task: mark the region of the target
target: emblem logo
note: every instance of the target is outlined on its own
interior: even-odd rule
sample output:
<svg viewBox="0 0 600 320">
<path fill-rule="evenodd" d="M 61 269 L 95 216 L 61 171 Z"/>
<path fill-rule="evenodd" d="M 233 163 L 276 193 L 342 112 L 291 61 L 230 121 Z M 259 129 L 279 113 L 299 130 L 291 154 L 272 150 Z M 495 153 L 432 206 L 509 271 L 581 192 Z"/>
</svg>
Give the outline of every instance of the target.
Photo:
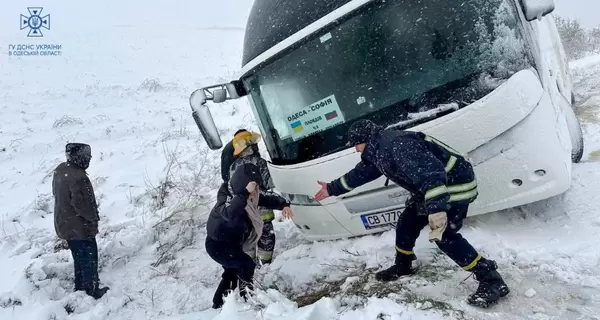
<svg viewBox="0 0 600 320">
<path fill-rule="evenodd" d="M 44 28 L 50 31 L 50 15 L 41 16 L 43 8 L 41 7 L 28 7 L 29 17 L 22 14 L 20 16 L 20 29 L 22 30 L 28 28 L 29 30 L 27 37 L 44 37 L 40 28 Z"/>
</svg>

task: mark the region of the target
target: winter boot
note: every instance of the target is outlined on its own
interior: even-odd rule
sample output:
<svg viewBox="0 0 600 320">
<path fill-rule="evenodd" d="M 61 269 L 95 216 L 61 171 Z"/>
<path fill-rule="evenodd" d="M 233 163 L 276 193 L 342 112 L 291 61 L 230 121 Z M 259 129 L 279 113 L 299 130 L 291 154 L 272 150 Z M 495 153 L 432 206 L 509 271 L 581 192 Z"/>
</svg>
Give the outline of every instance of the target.
<svg viewBox="0 0 600 320">
<path fill-rule="evenodd" d="M 226 289 L 221 296 L 217 297 L 215 296 L 213 299 L 213 303 L 212 307 L 213 309 L 217 309 L 221 308 L 224 304 L 224 297 L 226 297 L 233 292 L 234 289 Z"/>
<path fill-rule="evenodd" d="M 239 289 L 240 295 L 246 303 L 248 300 L 248 298 L 252 296 L 252 291 L 253 293 L 254 287 L 252 281 L 244 281 L 240 280 Z"/>
<path fill-rule="evenodd" d="M 414 254 L 410 255 L 406 255 L 398 253 L 397 252 L 394 265 L 384 270 L 377 272 L 375 276 L 376 280 L 385 282 L 390 281 L 396 281 L 399 277 L 412 274 L 415 271 L 411 263 L 417 258 Z"/>
<path fill-rule="evenodd" d="M 97 288 L 93 293 L 91 296 L 95 299 L 99 299 L 106 294 L 109 289 L 109 287 L 104 287 L 102 288 Z"/>
<path fill-rule="evenodd" d="M 493 304 L 497 303 L 500 298 L 509 294 L 510 290 L 502 278 L 500 274 L 496 271 L 497 265 L 495 261 L 482 258 L 474 269 L 475 279 L 480 282 L 476 292 L 468 297 L 468 303 L 474 306 L 485 308 Z"/>
<path fill-rule="evenodd" d="M 223 298 L 231 288 L 231 284 L 229 280 L 230 279 L 222 279 L 217 288 L 214 294 L 213 299 L 213 308 L 216 309 L 221 308 L 224 303 Z"/>
</svg>

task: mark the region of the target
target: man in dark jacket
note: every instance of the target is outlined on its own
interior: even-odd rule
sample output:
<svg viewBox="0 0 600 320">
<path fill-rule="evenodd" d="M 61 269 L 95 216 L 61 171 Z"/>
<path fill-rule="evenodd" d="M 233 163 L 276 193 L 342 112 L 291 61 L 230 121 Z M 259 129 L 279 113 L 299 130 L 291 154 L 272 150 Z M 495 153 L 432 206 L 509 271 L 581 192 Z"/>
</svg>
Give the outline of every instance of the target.
<svg viewBox="0 0 600 320">
<path fill-rule="evenodd" d="M 226 182 L 222 184 L 217 195 L 217 201 L 210 214 L 207 223 L 207 237 L 205 243 L 206 249 L 210 257 L 224 268 L 221 281 L 213 297 L 213 308 L 220 308 L 223 304 L 223 296 L 227 291 L 236 289 L 238 285 L 238 277 L 240 282 L 240 295 L 245 298 L 247 291 L 253 290 L 252 282 L 256 265 L 253 259 L 245 253 L 243 247 L 253 231 L 253 224 L 247 212 L 248 200 L 250 196 L 262 183 L 259 169 L 255 165 L 248 163 L 239 166 L 233 173 L 229 182 L 230 188 Z M 284 199 L 270 195 L 259 194 L 257 206 L 280 210 L 289 205 Z"/>
<path fill-rule="evenodd" d="M 93 188 L 85 170 L 89 167 L 91 159 L 91 149 L 89 145 L 80 143 L 68 143 L 66 147 L 66 155 L 67 161 L 60 164 L 54 171 L 52 186 L 52 191 L 55 199 L 54 216 L 55 230 L 59 238 L 66 240 L 71 251 L 74 261 L 75 291 L 83 290 L 89 295 L 97 299 L 103 296 L 107 291 L 109 287 L 99 288 L 98 265 L 98 251 L 95 237 L 98 233 L 98 224 L 99 218 L 97 204 Z"/>
<path fill-rule="evenodd" d="M 229 166 L 229 174 L 235 171 L 236 167 L 242 164 L 251 163 L 257 166 L 260 172 L 262 184 L 260 186 L 260 190 L 261 194 L 277 197 L 282 201 L 287 201 L 283 197 L 273 192 L 274 185 L 269 172 L 267 161 L 261 157 L 258 147 L 258 143 L 261 137 L 258 133 L 241 129 L 236 132 L 232 141 L 224 148 L 222 156 L 222 171 L 224 166 Z M 256 255 L 262 265 L 271 263 L 276 242 L 276 237 L 272 221 L 276 218 L 273 210 L 261 208 L 261 218 L 265 224 L 260 238 L 257 245 Z M 293 214 L 290 208 L 286 206 L 282 213 L 285 218 L 291 218 Z M 231 158 L 226 158 L 225 154 L 230 152 Z M 230 164 L 226 161 L 231 159 L 234 159 Z M 227 148 L 231 143 L 231 149 Z"/>
<path fill-rule="evenodd" d="M 497 265 L 494 261 L 483 258 L 459 232 L 467 215 L 469 204 L 475 200 L 478 194 L 475 175 L 471 164 L 457 151 L 432 137 L 420 132 L 403 131 L 398 129 L 385 129 L 368 120 L 359 120 L 352 125 L 348 134 L 348 144 L 361 153 L 361 160 L 354 169 L 330 183 L 318 182 L 321 186 L 314 198 L 319 201 L 331 195 L 337 196 L 348 192 L 383 175 L 412 194 L 396 225 L 396 256 L 394 265 L 376 274 L 376 278 L 381 281 L 391 281 L 413 272 L 412 261 L 416 259 L 413 248 L 421 230 L 429 224 L 431 230 L 428 238 L 466 271 L 472 271 L 480 284 L 475 293 L 469 296 L 468 302 L 473 305 L 484 307 L 496 302 L 510 292 L 497 270 Z"/>
</svg>

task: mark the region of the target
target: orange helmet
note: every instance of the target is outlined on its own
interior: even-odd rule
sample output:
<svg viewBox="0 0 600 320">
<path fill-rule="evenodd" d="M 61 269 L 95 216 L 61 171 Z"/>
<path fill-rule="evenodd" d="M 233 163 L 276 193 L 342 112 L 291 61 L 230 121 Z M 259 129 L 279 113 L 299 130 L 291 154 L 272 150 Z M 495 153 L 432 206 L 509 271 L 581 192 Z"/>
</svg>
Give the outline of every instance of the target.
<svg viewBox="0 0 600 320">
<path fill-rule="evenodd" d="M 237 156 L 248 147 L 252 145 L 256 144 L 260 141 L 261 137 L 259 133 L 248 131 L 240 132 L 234 136 L 232 144 L 234 148 L 233 156 Z"/>
</svg>

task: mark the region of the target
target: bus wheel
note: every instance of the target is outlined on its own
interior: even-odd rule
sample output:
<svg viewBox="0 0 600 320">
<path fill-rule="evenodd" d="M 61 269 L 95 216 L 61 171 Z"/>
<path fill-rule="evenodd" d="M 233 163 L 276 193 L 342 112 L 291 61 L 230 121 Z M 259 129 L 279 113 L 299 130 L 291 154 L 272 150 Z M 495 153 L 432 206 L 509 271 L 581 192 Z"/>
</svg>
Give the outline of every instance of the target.
<svg viewBox="0 0 600 320">
<path fill-rule="evenodd" d="M 584 146 L 583 133 L 581 127 L 578 127 L 579 134 L 578 135 L 577 142 L 574 146 L 572 152 L 572 162 L 575 163 L 579 163 L 581 160 L 583 156 L 584 150 Z"/>
<path fill-rule="evenodd" d="M 582 130 L 581 125 L 574 111 L 571 107 L 567 107 L 569 108 L 565 108 L 565 115 L 572 144 L 572 152 L 571 157 L 573 163 L 579 163 L 583 157 L 584 147 L 583 131 Z"/>
</svg>

